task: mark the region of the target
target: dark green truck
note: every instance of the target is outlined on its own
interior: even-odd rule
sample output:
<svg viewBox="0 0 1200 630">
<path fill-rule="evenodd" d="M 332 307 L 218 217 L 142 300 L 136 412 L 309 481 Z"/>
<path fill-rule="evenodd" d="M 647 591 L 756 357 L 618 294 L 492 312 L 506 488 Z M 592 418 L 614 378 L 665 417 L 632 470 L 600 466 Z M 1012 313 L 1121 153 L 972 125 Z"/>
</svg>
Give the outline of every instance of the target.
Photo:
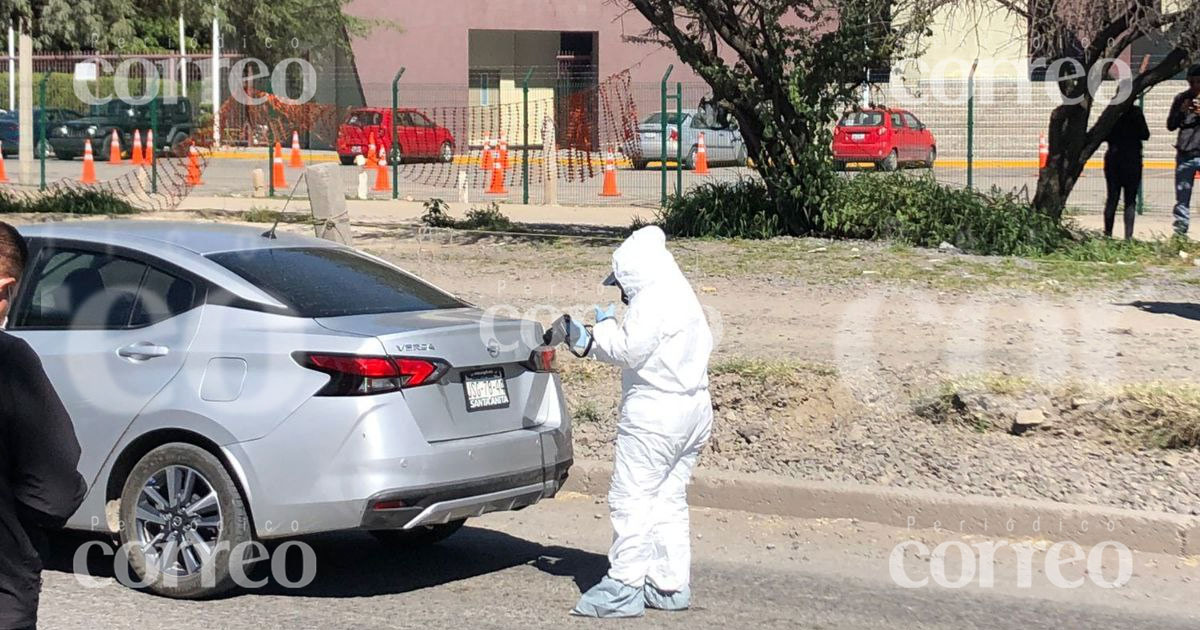
<svg viewBox="0 0 1200 630">
<path fill-rule="evenodd" d="M 147 141 L 147 131 L 151 128 L 152 106 L 156 104 L 158 121 L 154 131 L 156 155 L 182 155 L 188 139 L 193 135 L 195 122 L 191 103 L 185 99 L 161 99 L 138 105 L 116 99 L 102 105 L 92 105 L 87 116 L 62 123 L 47 125 L 46 138 L 58 159 L 70 160 L 83 155 L 86 139 L 91 139 L 94 159 L 108 160 L 112 135 L 114 128 L 120 138 L 123 157 L 130 155 L 135 130 L 140 130 L 143 144 Z"/>
</svg>

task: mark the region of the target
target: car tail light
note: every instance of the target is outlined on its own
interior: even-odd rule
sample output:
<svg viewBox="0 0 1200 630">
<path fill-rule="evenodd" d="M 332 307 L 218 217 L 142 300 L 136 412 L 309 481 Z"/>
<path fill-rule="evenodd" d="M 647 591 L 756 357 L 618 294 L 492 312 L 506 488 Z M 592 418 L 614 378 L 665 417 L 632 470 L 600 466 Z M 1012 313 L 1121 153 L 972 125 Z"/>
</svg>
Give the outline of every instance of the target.
<svg viewBox="0 0 1200 630">
<path fill-rule="evenodd" d="M 669 141 L 679 141 L 679 134 L 677 129 L 671 128 L 669 135 Z"/>
<path fill-rule="evenodd" d="M 540 346 L 533 351 L 530 360 L 530 366 L 537 372 L 557 372 L 556 348 L 549 346 Z"/>
<path fill-rule="evenodd" d="M 397 358 L 382 356 L 368 356 L 299 352 L 292 356 L 303 367 L 331 375 L 329 383 L 317 392 L 317 396 L 344 396 L 367 395 L 391 392 L 437 382 L 449 368 L 448 364 L 434 359 L 416 358 Z"/>
</svg>

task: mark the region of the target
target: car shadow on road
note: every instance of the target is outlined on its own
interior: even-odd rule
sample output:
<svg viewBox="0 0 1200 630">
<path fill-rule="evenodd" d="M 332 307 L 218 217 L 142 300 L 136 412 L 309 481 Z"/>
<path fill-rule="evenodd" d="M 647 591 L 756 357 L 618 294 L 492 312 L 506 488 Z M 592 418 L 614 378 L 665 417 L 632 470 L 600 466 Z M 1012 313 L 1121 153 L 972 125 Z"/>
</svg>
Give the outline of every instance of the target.
<svg viewBox="0 0 1200 630">
<path fill-rule="evenodd" d="M 550 575 L 571 578 L 581 592 L 600 581 L 607 570 L 607 558 L 603 555 L 561 546 L 546 545 L 492 530 L 467 526 L 445 542 L 432 546 L 403 548 L 384 545 L 368 535 L 359 533 L 342 533 L 312 536 L 300 540 L 313 548 L 317 562 L 313 581 L 302 588 L 289 588 L 276 579 L 268 563 L 264 562 L 249 571 L 251 579 L 267 579 L 262 588 L 233 590 L 221 598 L 276 596 L 344 598 L 399 594 L 452 583 L 524 565 L 531 566 Z M 65 532 L 52 538 L 46 563 L 46 570 L 72 573 L 76 551 L 88 541 L 111 542 L 108 538 Z M 113 556 L 102 554 L 95 545 L 88 553 L 88 575 L 99 578 L 114 578 Z M 283 555 L 287 581 L 300 581 L 304 569 L 302 554 L 293 547 Z M 274 557 L 280 543 L 269 545 Z"/>
<path fill-rule="evenodd" d="M 1200 321 L 1200 304 L 1179 302 L 1157 302 L 1135 301 L 1124 305 L 1130 306 L 1151 314 L 1160 314 L 1173 315 L 1185 319 L 1196 321 Z"/>
</svg>

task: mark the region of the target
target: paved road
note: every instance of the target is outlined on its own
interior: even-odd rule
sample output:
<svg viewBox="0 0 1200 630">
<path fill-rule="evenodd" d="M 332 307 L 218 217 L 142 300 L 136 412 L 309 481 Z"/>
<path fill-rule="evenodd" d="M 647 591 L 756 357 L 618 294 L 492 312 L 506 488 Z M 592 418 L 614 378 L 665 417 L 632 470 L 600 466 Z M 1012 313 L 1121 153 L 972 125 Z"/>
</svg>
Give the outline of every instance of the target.
<svg viewBox="0 0 1200 630">
<path fill-rule="evenodd" d="M 483 194 L 489 183 L 486 174 L 475 165 L 412 163 L 400 165 L 400 196 L 423 200 L 434 197 L 450 200 L 458 199 L 457 183 L 460 174 L 465 175 L 472 202 L 495 199 L 518 203 L 522 200 L 520 170 L 510 170 L 506 195 L 491 196 Z M 660 197 L 661 173 L 655 170 L 636 171 L 622 168 L 616 172 L 620 197 L 601 197 L 603 178 L 599 168 L 589 170 L 576 165 L 572 180 L 558 182 L 559 202 L 566 205 L 625 205 L 656 206 Z M 203 173 L 203 185 L 194 192 L 199 195 L 251 195 L 251 170 L 266 167 L 265 153 L 262 159 L 215 159 Z M 1026 190 L 1031 196 L 1036 186 L 1036 174 L 1032 168 L 984 168 L 976 170 L 975 183 L 980 189 Z M 1151 212 L 1168 212 L 1173 204 L 1173 171 L 1159 169 L 1146 171 L 1146 205 Z M 1085 211 L 1100 211 L 1106 191 L 1102 171 L 1089 169 L 1071 197 L 1070 205 Z M 687 171 L 682 175 L 685 189 L 708 181 L 728 181 L 754 175 L 754 170 L 716 165 L 706 177 Z M 65 162 L 52 159 L 47 161 L 48 181 L 80 177 L 82 161 Z M 962 186 L 967 182 L 964 168 L 948 166 L 935 168 L 935 176 L 942 182 Z M 112 167 L 104 162 L 97 162 L 97 173 L 100 181 L 117 178 L 130 173 L 130 166 Z M 354 195 L 359 168 L 341 167 L 348 194 Z M 286 169 L 287 187 L 281 187 L 278 195 L 285 196 L 298 181 L 299 170 Z M 530 187 L 530 202 L 542 203 L 544 186 L 535 178 Z M 4 162 L 10 178 L 16 178 L 18 170 L 17 160 L 9 159 Z M 312 154 L 314 160 L 328 161 L 330 154 Z M 298 195 L 307 196 L 306 186 L 301 182 L 297 190 Z M 675 176 L 673 171 L 668 178 L 670 190 L 674 192 Z M 390 193 L 370 193 L 375 198 L 390 198 Z M 374 185 L 374 173 L 368 179 Z M 905 172 L 923 173 L 920 169 Z"/>
<path fill-rule="evenodd" d="M 518 513 L 486 516 L 438 547 L 400 552 L 386 549 L 362 535 L 325 536 L 311 540 L 318 557 L 317 579 L 306 588 L 294 592 L 276 585 L 203 603 L 172 601 L 130 591 L 103 579 L 101 588 L 83 588 L 71 573 L 59 570 L 46 573 L 41 627 L 53 629 L 218 628 L 264 630 L 278 628 L 375 629 L 394 628 L 542 628 L 589 627 L 592 621 L 570 618 L 566 613 L 581 591 L 598 580 L 606 569 L 604 551 L 610 537 L 605 506 L 580 495 L 568 495 Z M 1049 587 L 1038 571 L 1029 589 L 1015 586 L 1015 563 L 1000 560 L 995 589 L 900 589 L 888 578 L 887 561 L 895 543 L 916 539 L 933 548 L 941 540 L 964 540 L 926 531 L 904 531 L 845 521 L 806 521 L 709 510 L 694 511 L 696 608 L 689 613 L 653 613 L 639 621 L 612 625 L 663 628 L 1014 628 L 1194 628 L 1200 617 L 1193 580 L 1200 579 L 1195 564 L 1167 557 L 1136 555 L 1134 579 L 1116 592 L 1090 586 L 1066 590 Z M 928 557 L 910 554 L 905 562 L 913 579 L 929 571 Z M 78 538 L 57 540 L 62 565 Z"/>
</svg>

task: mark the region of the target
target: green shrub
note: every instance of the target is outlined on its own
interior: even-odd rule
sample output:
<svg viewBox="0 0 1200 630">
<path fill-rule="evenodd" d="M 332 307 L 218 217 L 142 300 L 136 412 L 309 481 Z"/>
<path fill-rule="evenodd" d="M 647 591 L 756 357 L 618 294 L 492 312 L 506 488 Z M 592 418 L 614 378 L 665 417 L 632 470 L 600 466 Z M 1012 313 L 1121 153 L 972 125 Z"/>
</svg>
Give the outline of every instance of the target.
<svg viewBox="0 0 1200 630">
<path fill-rule="evenodd" d="M 487 208 L 473 208 L 467 212 L 465 217 L 462 221 L 458 221 L 455 227 L 467 230 L 494 231 L 501 232 L 513 230 L 513 222 L 501 212 L 497 203 L 493 202 Z"/>
<path fill-rule="evenodd" d="M 1005 255 L 1038 255 L 1053 252 L 1071 241 L 1070 231 L 1035 210 L 1012 193 L 1003 193 L 997 189 L 984 193 L 940 184 L 930 176 L 916 177 L 903 174 L 863 174 L 842 180 L 823 216 L 824 234 L 831 237 L 893 240 L 923 247 L 937 247 L 944 241 L 970 253 Z"/>
<path fill-rule="evenodd" d="M 784 231 L 764 184 L 757 179 L 743 178 L 736 181 L 709 182 L 688 190 L 682 195 L 669 198 L 666 206 L 659 212 L 656 221 L 665 232 L 674 236 L 693 237 L 717 237 L 763 239 L 783 235 Z"/>
<path fill-rule="evenodd" d="M 84 190 L 67 188 L 57 190 L 46 195 L 25 197 L 5 191 L 0 191 L 0 214 L 11 213 L 69 213 L 87 215 L 126 215 L 138 213 L 138 209 L 123 199 L 109 192 L 102 190 Z"/>
<path fill-rule="evenodd" d="M 424 203 L 425 212 L 421 218 L 421 222 L 428 227 L 441 228 L 451 228 L 455 227 L 456 222 L 448 213 L 448 205 L 444 200 L 437 198 L 433 198 Z"/>
</svg>

